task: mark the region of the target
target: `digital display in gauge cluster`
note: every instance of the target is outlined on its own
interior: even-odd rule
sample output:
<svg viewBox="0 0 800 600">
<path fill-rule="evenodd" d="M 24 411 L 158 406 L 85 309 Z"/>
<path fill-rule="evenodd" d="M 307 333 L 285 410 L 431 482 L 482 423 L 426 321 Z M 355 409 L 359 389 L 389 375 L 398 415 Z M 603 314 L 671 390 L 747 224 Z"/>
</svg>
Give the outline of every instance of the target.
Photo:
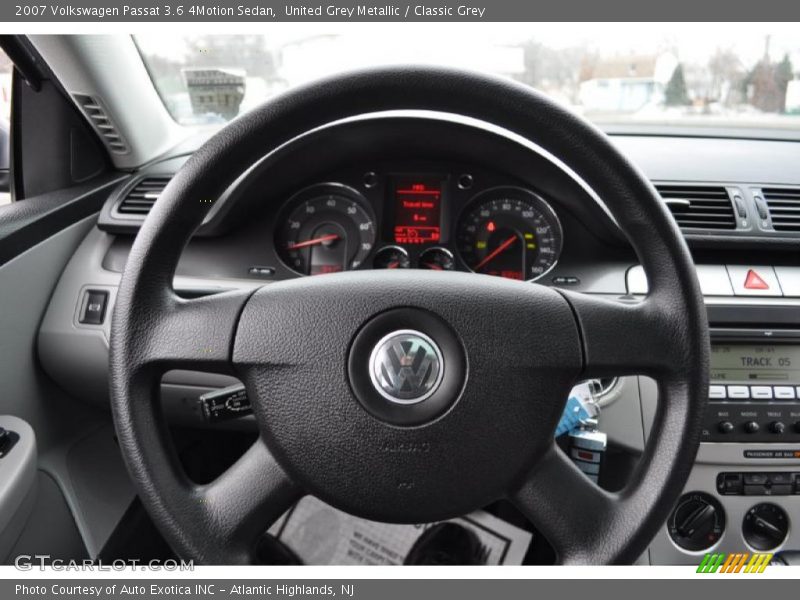
<svg viewBox="0 0 800 600">
<path fill-rule="evenodd" d="M 434 243 L 438 243 L 441 239 L 442 201 L 442 181 L 434 179 L 408 178 L 398 178 L 393 181 L 392 190 L 393 212 L 395 220 L 393 229 L 394 243 L 401 245 L 412 245 Z"/>
</svg>

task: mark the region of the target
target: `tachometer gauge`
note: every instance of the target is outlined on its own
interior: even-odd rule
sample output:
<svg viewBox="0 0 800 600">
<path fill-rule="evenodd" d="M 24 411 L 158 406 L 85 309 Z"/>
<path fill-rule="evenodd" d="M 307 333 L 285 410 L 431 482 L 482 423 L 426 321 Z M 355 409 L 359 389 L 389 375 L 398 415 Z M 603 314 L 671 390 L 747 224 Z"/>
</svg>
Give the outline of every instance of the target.
<svg viewBox="0 0 800 600">
<path fill-rule="evenodd" d="M 531 280 L 540 278 L 555 266 L 562 248 L 562 232 L 560 224 L 555 214 L 546 202 L 528 190 L 512 187 L 502 187 L 484 191 L 471 201 L 460 218 L 457 230 L 457 247 L 463 261 L 474 272 L 522 280 Z"/>
<path fill-rule="evenodd" d="M 375 221 L 366 201 L 355 190 L 338 184 L 325 184 L 306 189 L 292 197 L 287 204 L 276 233 L 277 252 L 286 265 L 297 272 L 306 275 L 314 275 L 356 269 L 361 266 L 372 250 L 376 239 Z"/>
</svg>

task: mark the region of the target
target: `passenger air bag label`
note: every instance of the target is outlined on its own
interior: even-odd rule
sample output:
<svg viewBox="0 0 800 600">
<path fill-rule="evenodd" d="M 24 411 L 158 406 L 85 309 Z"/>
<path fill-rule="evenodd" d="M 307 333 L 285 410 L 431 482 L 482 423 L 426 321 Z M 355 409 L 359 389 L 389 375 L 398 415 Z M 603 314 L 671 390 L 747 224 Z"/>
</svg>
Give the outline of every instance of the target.
<svg viewBox="0 0 800 600">
<path fill-rule="evenodd" d="M 778 458 L 783 459 L 800 459 L 800 450 L 782 449 L 778 449 L 776 450 L 744 450 L 743 453 L 744 458 L 753 459 L 774 459 Z"/>
</svg>

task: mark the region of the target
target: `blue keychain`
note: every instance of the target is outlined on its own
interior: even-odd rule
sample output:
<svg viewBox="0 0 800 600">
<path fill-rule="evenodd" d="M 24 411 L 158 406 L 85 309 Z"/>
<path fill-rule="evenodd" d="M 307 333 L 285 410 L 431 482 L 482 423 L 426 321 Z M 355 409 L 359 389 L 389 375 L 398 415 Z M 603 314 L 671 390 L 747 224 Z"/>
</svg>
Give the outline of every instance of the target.
<svg viewBox="0 0 800 600">
<path fill-rule="evenodd" d="M 558 437 L 565 434 L 580 428 L 583 422 L 592 417 L 586 403 L 576 395 L 571 395 L 567 402 L 561 418 L 556 429 L 555 436 Z"/>
<path fill-rule="evenodd" d="M 573 388 L 568 399 L 561 418 L 555 432 L 556 437 L 578 430 L 585 423 L 590 419 L 594 419 L 597 415 L 599 411 L 593 397 L 591 389 L 587 383 L 582 383 Z"/>
</svg>

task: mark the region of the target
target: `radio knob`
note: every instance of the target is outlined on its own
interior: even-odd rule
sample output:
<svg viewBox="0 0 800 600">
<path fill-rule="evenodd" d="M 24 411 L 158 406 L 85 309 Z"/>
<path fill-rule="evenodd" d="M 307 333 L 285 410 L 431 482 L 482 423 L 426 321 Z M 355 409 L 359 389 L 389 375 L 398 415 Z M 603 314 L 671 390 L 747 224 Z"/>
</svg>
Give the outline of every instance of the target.
<svg viewBox="0 0 800 600">
<path fill-rule="evenodd" d="M 785 430 L 785 426 L 783 422 L 775 421 L 770 424 L 769 429 L 771 433 L 776 434 L 783 434 Z"/>
<path fill-rule="evenodd" d="M 749 434 L 754 434 L 758 432 L 760 428 L 758 423 L 754 421 L 750 421 L 744 424 L 744 431 Z"/>
<path fill-rule="evenodd" d="M 718 424 L 718 431 L 723 434 L 729 434 L 733 432 L 735 428 L 733 424 L 729 421 L 723 421 Z"/>
</svg>

